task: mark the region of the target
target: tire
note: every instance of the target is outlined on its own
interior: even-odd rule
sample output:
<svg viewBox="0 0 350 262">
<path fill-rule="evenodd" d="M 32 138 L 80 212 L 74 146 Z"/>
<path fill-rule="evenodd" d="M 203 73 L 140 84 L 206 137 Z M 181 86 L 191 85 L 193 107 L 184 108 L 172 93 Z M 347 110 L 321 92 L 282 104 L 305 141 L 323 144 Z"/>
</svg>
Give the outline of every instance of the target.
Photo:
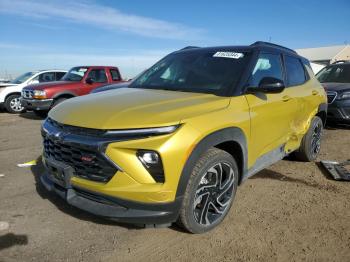
<svg viewBox="0 0 350 262">
<path fill-rule="evenodd" d="M 321 139 L 323 131 L 323 123 L 320 117 L 316 116 L 312 119 L 309 129 L 302 139 L 300 147 L 295 153 L 295 156 L 298 160 L 306 162 L 310 162 L 315 161 L 319 153 L 321 144 Z"/>
<path fill-rule="evenodd" d="M 33 110 L 34 114 L 39 117 L 42 118 L 46 118 L 48 112 L 43 110 Z"/>
<path fill-rule="evenodd" d="M 55 99 L 53 103 L 51 108 L 53 108 L 67 99 L 68 98 L 57 98 L 59 99 Z"/>
<path fill-rule="evenodd" d="M 20 94 L 15 94 L 8 96 L 5 101 L 4 105 L 7 111 L 8 112 L 13 114 L 17 114 L 21 113 L 25 111 L 25 108 L 23 107 L 22 106 L 19 99 L 21 97 Z"/>
<path fill-rule="evenodd" d="M 195 165 L 190 176 L 184 196 L 177 223 L 186 230 L 192 233 L 203 233 L 208 231 L 220 224 L 230 210 L 234 199 L 238 184 L 238 178 L 239 178 L 237 165 L 235 159 L 229 154 L 221 149 L 211 148 L 200 157 Z M 220 166 L 222 171 L 220 176 Z M 218 181 L 222 181 L 222 186 Z"/>
</svg>

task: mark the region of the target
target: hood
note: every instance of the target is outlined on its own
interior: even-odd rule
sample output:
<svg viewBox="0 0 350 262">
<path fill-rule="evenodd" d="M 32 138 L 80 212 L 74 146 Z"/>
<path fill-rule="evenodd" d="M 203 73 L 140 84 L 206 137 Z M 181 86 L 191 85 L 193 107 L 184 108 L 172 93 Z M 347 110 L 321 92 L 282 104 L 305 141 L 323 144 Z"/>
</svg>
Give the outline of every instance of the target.
<svg viewBox="0 0 350 262">
<path fill-rule="evenodd" d="M 324 87 L 326 91 L 336 91 L 336 92 L 348 90 L 350 89 L 350 83 L 321 83 Z"/>
<path fill-rule="evenodd" d="M 226 97 L 220 97 L 210 94 L 205 94 L 159 90 L 126 88 L 122 88 L 116 90 L 87 95 L 67 100 L 50 111 L 49 116 L 58 122 L 70 125 L 89 128 L 104 129 L 124 129 L 133 128 L 156 127 L 178 124 L 181 120 L 222 109 L 228 106 L 230 98 Z"/>
<path fill-rule="evenodd" d="M 0 87 L 5 87 L 12 86 L 16 86 L 19 84 L 7 83 L 0 83 Z"/>
<path fill-rule="evenodd" d="M 80 82 L 64 81 L 55 81 L 51 82 L 48 82 L 36 84 L 26 86 L 25 89 L 28 90 L 43 90 L 49 88 L 57 87 L 58 86 L 64 86 L 75 85 Z"/>
<path fill-rule="evenodd" d="M 131 82 L 125 82 L 121 83 L 115 84 L 110 84 L 99 87 L 91 91 L 91 93 L 95 93 L 111 90 L 122 88 L 128 87 L 130 83 Z"/>
</svg>

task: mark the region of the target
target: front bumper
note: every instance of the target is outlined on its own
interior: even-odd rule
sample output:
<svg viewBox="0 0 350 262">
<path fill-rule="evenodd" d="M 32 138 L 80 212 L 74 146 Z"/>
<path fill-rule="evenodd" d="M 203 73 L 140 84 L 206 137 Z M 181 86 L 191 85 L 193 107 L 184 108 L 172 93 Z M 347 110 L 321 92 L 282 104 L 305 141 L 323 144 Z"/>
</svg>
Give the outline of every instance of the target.
<svg viewBox="0 0 350 262">
<path fill-rule="evenodd" d="M 181 204 L 181 198 L 177 198 L 174 202 L 163 204 L 153 204 L 136 202 L 109 196 L 81 188 L 74 185 L 70 184 L 70 177 L 72 174 L 68 169 L 64 171 L 65 175 L 65 180 L 63 184 L 62 181 L 56 178 L 62 174 L 57 174 L 58 167 L 61 163 L 47 159 L 43 161 L 47 172 L 40 177 L 42 183 L 48 191 L 54 192 L 67 201 L 71 205 L 90 213 L 120 222 L 136 224 L 152 225 L 169 224 L 176 221 L 178 216 L 178 211 Z M 52 172 L 53 168 L 56 172 Z"/>
<path fill-rule="evenodd" d="M 350 99 L 346 100 L 336 100 L 332 103 L 328 105 L 328 111 L 327 116 L 328 120 L 332 121 L 349 122 L 350 124 Z"/>
<path fill-rule="evenodd" d="M 41 100 L 35 99 L 27 99 L 22 97 L 21 99 L 21 103 L 23 107 L 27 110 L 39 110 L 46 111 L 50 110 L 51 107 L 53 103 L 53 99 L 45 99 Z"/>
</svg>

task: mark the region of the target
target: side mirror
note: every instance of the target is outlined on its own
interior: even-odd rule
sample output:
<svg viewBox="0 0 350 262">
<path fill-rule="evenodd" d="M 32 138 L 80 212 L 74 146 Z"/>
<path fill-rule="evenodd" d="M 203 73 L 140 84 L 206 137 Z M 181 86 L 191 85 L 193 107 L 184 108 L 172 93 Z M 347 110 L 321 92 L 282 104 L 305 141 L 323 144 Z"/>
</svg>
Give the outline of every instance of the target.
<svg viewBox="0 0 350 262">
<path fill-rule="evenodd" d="M 90 77 L 89 77 L 84 81 L 88 84 L 93 84 L 94 82 L 94 80 Z"/>
<path fill-rule="evenodd" d="M 285 85 L 283 81 L 283 80 L 272 77 L 264 77 L 260 82 L 258 86 L 259 87 L 248 87 L 247 92 L 250 93 L 255 93 L 259 92 L 266 93 L 280 93 L 285 89 Z"/>
</svg>

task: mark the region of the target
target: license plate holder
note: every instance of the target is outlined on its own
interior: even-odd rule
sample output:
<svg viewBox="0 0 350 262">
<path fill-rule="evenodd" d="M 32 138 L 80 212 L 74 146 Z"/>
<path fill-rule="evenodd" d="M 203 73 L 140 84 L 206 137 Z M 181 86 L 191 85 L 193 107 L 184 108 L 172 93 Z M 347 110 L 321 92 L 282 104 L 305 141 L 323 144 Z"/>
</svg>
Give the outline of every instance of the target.
<svg viewBox="0 0 350 262">
<path fill-rule="evenodd" d="M 70 180 L 74 173 L 74 169 L 70 166 L 64 163 L 48 158 L 43 159 L 44 165 L 45 165 L 48 172 L 48 175 L 51 180 L 55 183 L 67 189 L 71 188 L 71 185 Z"/>
</svg>

